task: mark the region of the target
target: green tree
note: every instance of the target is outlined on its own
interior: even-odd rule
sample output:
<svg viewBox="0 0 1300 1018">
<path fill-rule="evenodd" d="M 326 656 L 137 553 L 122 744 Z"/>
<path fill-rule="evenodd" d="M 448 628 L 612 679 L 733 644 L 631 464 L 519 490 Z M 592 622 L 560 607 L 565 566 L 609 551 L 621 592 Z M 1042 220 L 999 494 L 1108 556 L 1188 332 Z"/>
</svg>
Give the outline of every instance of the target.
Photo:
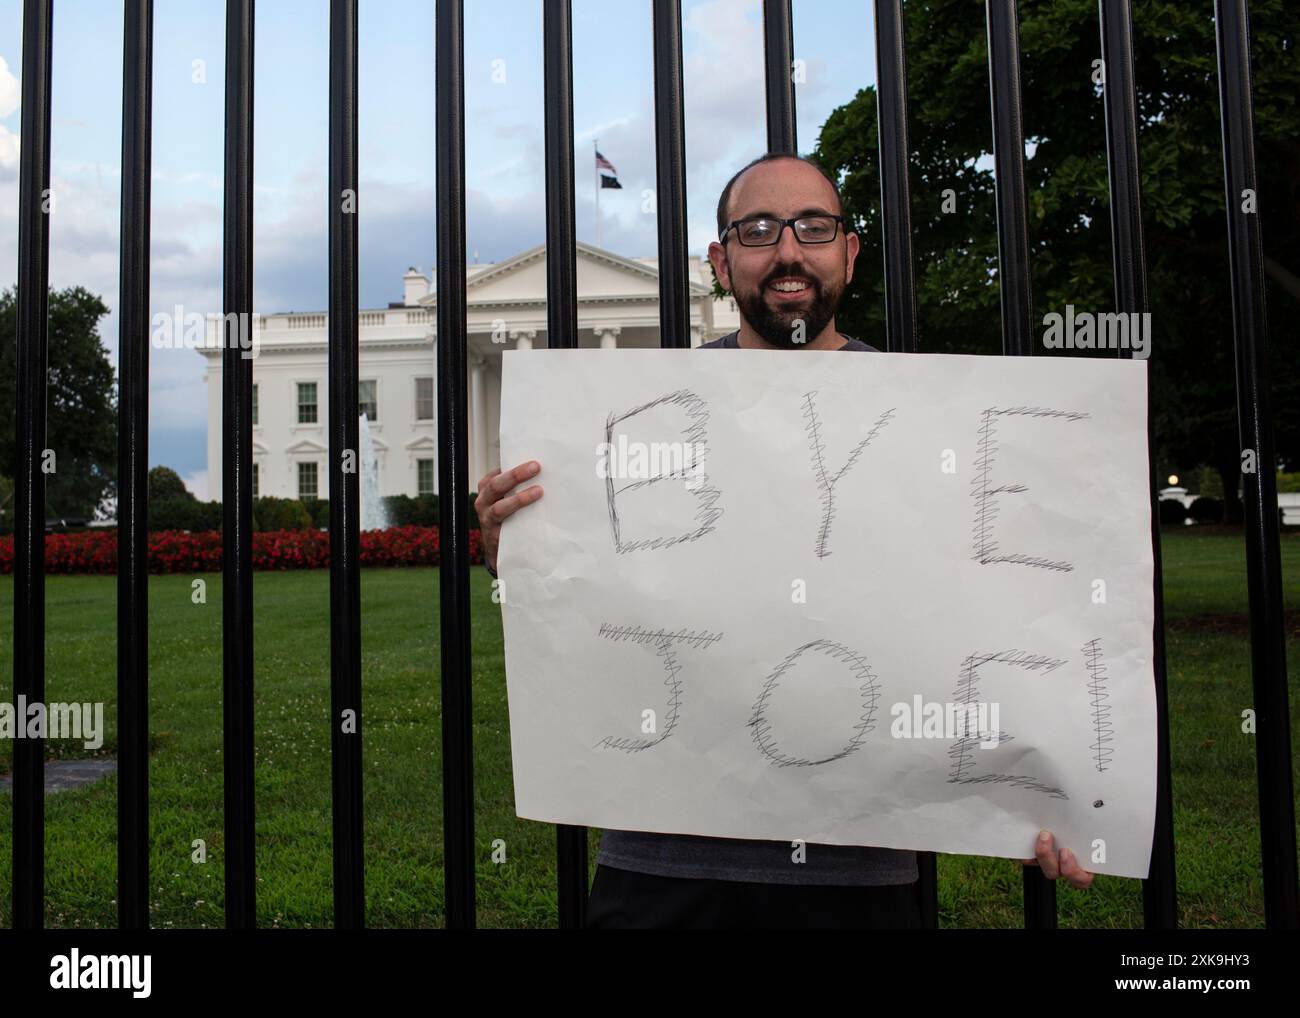
<svg viewBox="0 0 1300 1018">
<path fill-rule="evenodd" d="M 1161 473 L 1191 474 L 1198 464 L 1210 463 L 1220 472 L 1234 519 L 1240 464 L 1214 24 L 1211 4 L 1150 0 L 1134 5 L 1134 49 L 1140 125 L 1141 182 L 1151 306 L 1153 402 Z M 993 353 L 1000 350 L 999 288 L 984 4 L 978 0 L 912 0 L 906 9 L 913 236 L 921 348 L 928 351 Z M 1035 321 L 1069 303 L 1081 310 L 1112 310 L 1114 305 L 1103 99 L 1092 62 L 1101 58 L 1096 0 L 1023 0 L 1019 3 L 1025 135 L 1033 150 L 1025 165 Z M 1272 396 L 1279 458 L 1289 464 L 1300 462 L 1300 346 L 1295 340 L 1300 298 L 1300 8 L 1286 0 L 1252 0 L 1251 9 L 1260 214 L 1268 287 Z M 875 89 L 866 88 L 827 119 L 812 157 L 841 177 L 846 213 L 864 248 L 836 324 L 843 331 L 884 346 L 884 292 Z"/>
<path fill-rule="evenodd" d="M 15 485 L 13 479 L 0 474 L 0 532 L 7 532 L 13 529 L 12 502 L 15 492 Z"/>
<path fill-rule="evenodd" d="M 1220 499 L 1224 499 L 1224 491 L 1221 478 L 1217 470 L 1207 466 L 1203 466 L 1197 471 L 1196 480 L 1196 493 L 1201 496 Z"/>
<path fill-rule="evenodd" d="M 47 419 L 47 447 L 54 452 L 55 471 L 46 475 L 46 515 L 93 517 L 102 500 L 115 494 L 117 425 L 114 371 L 98 331 L 99 319 L 110 311 L 100 298 L 79 286 L 50 292 L 48 314 Z M 0 428 L 5 438 L 0 444 L 0 476 L 17 477 L 16 404 L 16 290 L 0 292 Z"/>
<path fill-rule="evenodd" d="M 148 487 L 148 496 L 151 502 L 155 500 L 161 501 L 175 499 L 190 501 L 196 501 L 196 497 L 187 489 L 179 475 L 170 468 L 160 465 L 149 470 L 147 479 Z"/>
</svg>

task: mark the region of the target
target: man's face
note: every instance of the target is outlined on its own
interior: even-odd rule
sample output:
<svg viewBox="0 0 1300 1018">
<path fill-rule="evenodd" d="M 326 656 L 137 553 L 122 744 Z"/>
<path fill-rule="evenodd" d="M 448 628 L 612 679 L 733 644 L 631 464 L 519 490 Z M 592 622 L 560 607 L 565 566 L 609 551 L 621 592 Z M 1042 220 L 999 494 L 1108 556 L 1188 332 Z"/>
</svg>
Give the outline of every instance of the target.
<svg viewBox="0 0 1300 1018">
<path fill-rule="evenodd" d="M 781 349 L 797 349 L 815 340 L 832 322 L 851 276 L 858 249 L 858 237 L 840 230 L 832 242 L 806 245 L 797 240 L 792 227 L 784 229 L 777 244 L 763 247 L 742 246 L 734 229 L 728 232 L 723 243 L 712 242 L 708 252 L 721 285 L 733 293 L 742 317 L 763 340 Z M 781 159 L 759 164 L 743 174 L 733 186 L 729 200 L 728 223 L 762 214 L 783 219 L 812 214 L 839 214 L 840 209 L 832 186 L 814 167 L 800 161 Z"/>
</svg>

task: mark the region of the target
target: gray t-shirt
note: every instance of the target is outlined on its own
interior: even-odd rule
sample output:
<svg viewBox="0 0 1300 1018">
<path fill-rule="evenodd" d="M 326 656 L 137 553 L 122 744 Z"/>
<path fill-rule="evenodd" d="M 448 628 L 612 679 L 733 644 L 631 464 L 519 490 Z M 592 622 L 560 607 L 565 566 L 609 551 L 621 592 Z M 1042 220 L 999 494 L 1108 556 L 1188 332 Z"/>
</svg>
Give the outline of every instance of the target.
<svg viewBox="0 0 1300 1018">
<path fill-rule="evenodd" d="M 790 842 L 707 837 L 618 830 L 604 830 L 597 861 L 600 865 L 661 876 L 788 884 L 854 886 L 906 884 L 919 878 L 915 852 L 872 847 L 839 846 L 810 843 L 804 846 L 804 862 L 794 862 L 795 849 Z M 700 349 L 738 349 L 738 336 L 735 332 L 701 345 Z M 874 348 L 847 335 L 844 350 L 879 352 Z"/>
<path fill-rule="evenodd" d="M 701 345 L 699 349 L 713 348 L 722 349 L 739 349 L 738 332 L 733 332 Z M 845 334 L 838 333 L 847 343 L 838 349 L 859 351 L 880 352 L 878 349 Z M 782 352 L 795 352 L 793 351 L 778 351 Z"/>
</svg>

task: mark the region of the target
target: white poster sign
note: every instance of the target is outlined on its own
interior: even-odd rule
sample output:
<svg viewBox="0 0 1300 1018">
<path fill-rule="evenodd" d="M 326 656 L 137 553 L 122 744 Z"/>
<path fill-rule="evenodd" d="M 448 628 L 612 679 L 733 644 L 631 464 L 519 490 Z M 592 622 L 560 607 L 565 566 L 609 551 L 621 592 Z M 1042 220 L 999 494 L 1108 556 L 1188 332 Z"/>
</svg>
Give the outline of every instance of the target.
<svg viewBox="0 0 1300 1018">
<path fill-rule="evenodd" d="M 503 354 L 501 464 L 539 461 L 544 497 L 506 520 L 499 557 L 516 803 L 521 818 L 597 827 L 1032 858 L 1037 831 L 1047 827 L 1087 870 L 1136 878 L 1148 873 L 1155 803 L 1156 717 L 1152 662 L 1153 582 L 1144 361 L 730 350 L 537 350 Z"/>
</svg>

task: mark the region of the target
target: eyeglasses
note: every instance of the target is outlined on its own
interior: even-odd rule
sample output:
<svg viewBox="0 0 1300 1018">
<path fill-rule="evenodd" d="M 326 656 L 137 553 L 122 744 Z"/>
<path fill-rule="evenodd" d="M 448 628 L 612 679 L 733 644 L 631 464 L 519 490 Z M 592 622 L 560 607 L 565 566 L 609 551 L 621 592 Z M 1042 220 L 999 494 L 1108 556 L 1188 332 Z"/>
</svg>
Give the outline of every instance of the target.
<svg viewBox="0 0 1300 1018">
<path fill-rule="evenodd" d="M 734 230 L 739 241 L 744 247 L 771 246 L 777 244 L 786 226 L 791 226 L 798 241 L 804 244 L 817 244 L 828 243 L 835 239 L 844 220 L 841 215 L 810 215 L 789 219 L 784 219 L 761 216 L 735 221 L 721 234 L 720 241 L 725 242 L 726 234 Z"/>
</svg>

